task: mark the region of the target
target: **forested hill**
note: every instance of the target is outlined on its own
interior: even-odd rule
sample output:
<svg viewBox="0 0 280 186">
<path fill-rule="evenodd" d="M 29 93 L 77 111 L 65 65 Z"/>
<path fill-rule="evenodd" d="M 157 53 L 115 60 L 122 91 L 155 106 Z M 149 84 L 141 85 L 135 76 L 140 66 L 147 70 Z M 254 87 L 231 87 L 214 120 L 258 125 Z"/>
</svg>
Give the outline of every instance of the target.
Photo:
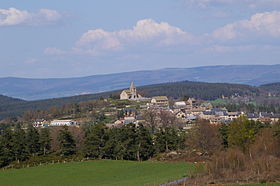
<svg viewBox="0 0 280 186">
<path fill-rule="evenodd" d="M 266 92 L 262 88 L 245 85 L 236 84 L 216 83 L 208 83 L 196 82 L 185 81 L 181 82 L 167 83 L 137 87 L 140 94 L 143 94 L 143 96 L 150 97 L 160 95 L 165 95 L 169 97 L 178 98 L 185 96 L 189 96 L 206 100 L 212 100 L 221 97 L 222 95 L 226 96 L 230 96 L 236 94 L 241 96 L 248 95 L 252 96 L 257 95 L 263 94 Z M 116 90 L 118 91 L 113 91 L 101 93 L 76 96 L 61 98 L 50 99 L 34 101 L 25 101 L 12 98 L 9 98 L 5 96 L 0 96 L 0 119 L 13 116 L 18 116 L 22 115 L 25 111 L 30 110 L 35 110 L 46 109 L 54 106 L 58 107 L 68 103 L 76 103 L 95 99 L 104 98 L 112 96 L 118 99 L 121 90 Z"/>
<path fill-rule="evenodd" d="M 280 82 L 278 83 L 274 83 L 262 85 L 260 87 L 261 89 L 272 92 L 280 93 Z"/>
<path fill-rule="evenodd" d="M 25 101 L 20 99 L 8 97 L 9 96 L 0 95 L 0 105 L 4 105 L 15 104 L 19 104 L 25 102 L 27 101 Z"/>
<path fill-rule="evenodd" d="M 168 83 L 152 85 L 140 87 L 138 90 L 143 92 L 144 95 L 149 97 L 154 96 L 161 95 L 165 95 L 169 97 L 178 98 L 186 95 L 187 96 L 201 99 L 206 100 L 211 100 L 219 98 L 223 95 L 226 96 L 230 96 L 236 94 L 241 96 L 248 95 L 253 96 L 258 95 L 262 92 L 259 88 L 247 85 L 236 84 L 218 83 L 212 83 L 194 82 L 184 81 L 182 82 Z"/>
</svg>

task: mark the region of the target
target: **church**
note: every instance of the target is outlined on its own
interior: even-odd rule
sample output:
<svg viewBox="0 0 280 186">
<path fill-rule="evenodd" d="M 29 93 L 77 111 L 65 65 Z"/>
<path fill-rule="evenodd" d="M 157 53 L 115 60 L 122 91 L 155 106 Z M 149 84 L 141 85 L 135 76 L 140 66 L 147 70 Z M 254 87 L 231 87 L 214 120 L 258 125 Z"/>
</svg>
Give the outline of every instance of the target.
<svg viewBox="0 0 280 186">
<path fill-rule="evenodd" d="M 139 94 L 137 94 L 137 92 L 136 88 L 134 84 L 134 82 L 131 82 L 130 88 L 122 91 L 120 95 L 120 99 L 123 100 L 138 100 L 142 98 L 143 97 Z"/>
</svg>

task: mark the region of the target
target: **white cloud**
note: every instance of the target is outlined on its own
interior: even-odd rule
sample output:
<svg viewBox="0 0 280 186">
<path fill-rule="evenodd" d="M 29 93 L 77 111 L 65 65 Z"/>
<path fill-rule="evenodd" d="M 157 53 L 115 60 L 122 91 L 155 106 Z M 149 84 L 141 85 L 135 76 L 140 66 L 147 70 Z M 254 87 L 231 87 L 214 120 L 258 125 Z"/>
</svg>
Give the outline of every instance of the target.
<svg viewBox="0 0 280 186">
<path fill-rule="evenodd" d="M 101 29 L 90 30 L 83 34 L 79 40 L 76 45 L 76 51 L 86 51 L 87 53 L 91 53 L 95 55 L 105 50 L 119 50 L 135 46 L 136 45 L 146 44 L 152 47 L 160 47 L 174 45 L 179 45 L 177 44 L 192 42 L 193 36 L 183 31 L 179 27 L 172 26 L 165 22 L 158 23 L 151 19 L 145 19 L 137 22 L 135 26 L 132 29 L 122 30 L 114 32 L 108 32 Z"/>
<path fill-rule="evenodd" d="M 21 10 L 14 8 L 10 8 L 8 9 L 0 9 L 0 26 L 5 26 L 24 25 L 40 25 L 49 24 L 57 21 L 61 19 L 62 15 L 56 11 L 54 10 L 45 9 L 41 9 L 36 13 L 32 13 L 25 10 Z"/>
<path fill-rule="evenodd" d="M 56 48 L 47 48 L 44 50 L 44 54 L 47 55 L 59 55 L 66 54 L 66 51 Z"/>
<path fill-rule="evenodd" d="M 261 36 L 280 37 L 280 11 L 271 11 L 273 12 L 268 12 L 255 14 L 248 20 L 243 20 L 230 24 L 227 25 L 214 31 L 212 35 L 215 39 L 227 41 L 228 40 L 232 40 L 238 38 L 250 37 L 257 36 Z"/>
</svg>

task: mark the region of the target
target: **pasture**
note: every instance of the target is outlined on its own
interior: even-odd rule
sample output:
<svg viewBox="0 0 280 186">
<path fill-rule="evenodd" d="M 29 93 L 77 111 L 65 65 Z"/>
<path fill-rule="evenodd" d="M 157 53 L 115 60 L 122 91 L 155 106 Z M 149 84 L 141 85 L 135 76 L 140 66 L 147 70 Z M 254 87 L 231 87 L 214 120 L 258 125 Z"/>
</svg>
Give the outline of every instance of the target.
<svg viewBox="0 0 280 186">
<path fill-rule="evenodd" d="M 0 171 L 0 185 L 3 186 L 66 186 L 88 186 L 99 185 L 122 186 L 127 185 L 131 186 L 136 185 L 150 185 L 152 186 L 157 185 L 181 178 L 187 175 L 188 172 L 194 168 L 193 164 L 182 162 L 171 163 L 163 162 L 152 162 L 148 161 L 144 162 L 126 161 L 100 160 L 96 161 L 92 161 L 68 163 L 52 164 L 35 167 L 20 169 L 15 169 Z"/>
</svg>

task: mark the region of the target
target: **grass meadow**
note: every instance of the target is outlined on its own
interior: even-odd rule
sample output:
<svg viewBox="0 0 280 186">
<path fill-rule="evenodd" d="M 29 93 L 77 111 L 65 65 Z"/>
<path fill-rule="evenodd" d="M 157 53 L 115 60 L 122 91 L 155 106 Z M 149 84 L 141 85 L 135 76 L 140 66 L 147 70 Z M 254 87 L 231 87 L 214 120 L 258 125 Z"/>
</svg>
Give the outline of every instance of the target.
<svg viewBox="0 0 280 186">
<path fill-rule="evenodd" d="M 155 162 L 147 161 L 143 162 L 127 161 L 99 160 L 97 161 L 92 161 L 68 163 L 52 164 L 35 167 L 20 169 L 13 169 L 0 171 L 0 185 L 3 186 L 65 186 L 91 186 L 96 185 L 100 186 L 102 185 L 119 186 L 148 185 L 152 186 L 157 185 L 178 179 L 186 176 L 188 172 L 194 168 L 193 164 L 182 162 L 171 163 L 163 162 Z"/>
</svg>

